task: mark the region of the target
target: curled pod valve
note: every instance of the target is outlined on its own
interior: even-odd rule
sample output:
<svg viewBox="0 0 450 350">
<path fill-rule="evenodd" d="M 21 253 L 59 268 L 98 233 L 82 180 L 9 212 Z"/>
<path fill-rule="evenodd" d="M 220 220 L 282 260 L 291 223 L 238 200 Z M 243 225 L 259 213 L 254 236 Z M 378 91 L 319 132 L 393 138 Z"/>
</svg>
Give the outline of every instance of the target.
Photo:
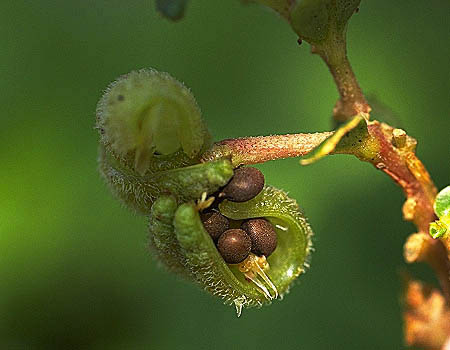
<svg viewBox="0 0 450 350">
<path fill-rule="evenodd" d="M 190 272 L 195 280 L 206 290 L 212 294 L 221 297 L 228 304 L 234 303 L 239 316 L 243 307 L 263 306 L 287 292 L 291 284 L 304 270 L 307 265 L 307 259 L 310 251 L 312 231 L 296 201 L 288 197 L 286 193 L 270 186 L 266 186 L 258 196 L 246 202 L 233 202 L 226 200 L 219 204 L 218 208 L 221 214 L 230 219 L 235 224 L 242 220 L 254 218 L 263 218 L 272 224 L 277 236 L 277 247 L 267 259 L 264 255 L 249 254 L 247 259 L 238 264 L 237 261 L 226 262 L 227 256 L 222 256 L 214 241 L 204 227 L 196 205 L 192 203 L 181 204 L 175 212 L 173 223 L 181 254 L 184 258 L 184 265 Z M 238 229 L 231 229 L 224 232 L 221 237 L 231 231 L 242 231 Z M 155 215 L 152 220 L 158 220 Z"/>
<path fill-rule="evenodd" d="M 200 197 L 203 192 L 213 192 L 228 182 L 233 173 L 229 161 L 225 160 L 200 164 L 200 155 L 211 146 L 211 138 L 201 115 L 200 110 L 190 90 L 168 74 L 151 69 L 145 69 L 129 73 L 119 78 L 108 87 L 97 106 L 97 126 L 100 136 L 99 161 L 100 171 L 114 194 L 126 205 L 145 215 L 149 215 L 151 206 L 161 193 L 171 193 L 179 203 Z"/>
</svg>

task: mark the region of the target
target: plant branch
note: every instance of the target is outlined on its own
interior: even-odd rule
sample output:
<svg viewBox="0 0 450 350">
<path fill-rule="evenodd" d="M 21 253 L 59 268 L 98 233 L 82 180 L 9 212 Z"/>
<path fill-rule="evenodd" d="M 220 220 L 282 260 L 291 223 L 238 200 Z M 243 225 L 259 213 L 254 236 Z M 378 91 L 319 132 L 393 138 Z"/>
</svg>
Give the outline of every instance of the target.
<svg viewBox="0 0 450 350">
<path fill-rule="evenodd" d="M 304 156 L 310 152 L 334 133 L 332 132 L 321 132 L 323 133 L 275 135 L 267 136 L 236 138 L 234 139 L 225 139 L 214 144 L 213 147 L 202 156 L 202 161 L 209 161 L 215 159 L 226 157 L 230 157 L 234 167 L 245 164 L 252 164 L 263 163 L 267 161 L 286 158 Z"/>
<path fill-rule="evenodd" d="M 332 148 L 328 154 L 353 154 L 363 161 L 369 162 L 392 178 L 403 190 L 407 199 L 403 207 L 403 216 L 405 220 L 412 221 L 416 226 L 421 240 L 409 240 L 405 245 L 405 258 L 407 262 L 423 261 L 428 263 L 435 271 L 439 280 L 446 300 L 450 303 L 450 263 L 447 250 L 441 241 L 433 239 L 429 236 L 428 231 L 429 224 L 436 219 L 433 208 L 433 204 L 437 191 L 425 167 L 415 155 L 416 140 L 410 137 L 402 130 L 393 128 L 383 123 L 373 121 L 363 128 L 365 135 L 358 134 L 354 135 L 346 134 L 345 141 L 349 147 Z M 323 133 L 278 135 L 229 139 L 216 142 L 211 149 L 202 155 L 202 161 L 208 161 L 220 158 L 227 157 L 231 159 L 233 166 L 262 163 L 271 160 L 303 156 L 309 153 L 320 145 L 321 148 L 335 132 L 321 132 Z"/>
<path fill-rule="evenodd" d="M 333 77 L 339 93 L 340 97 L 333 110 L 333 117 L 336 122 L 344 122 L 356 115 L 362 114 L 367 115 L 367 120 L 371 109 L 361 90 L 347 56 L 345 33 L 341 35 L 336 35 L 332 40 L 328 40 L 322 44 L 318 45 L 312 45 L 311 48 L 312 53 L 318 54 L 324 61 L 328 67 Z"/>
<path fill-rule="evenodd" d="M 411 244 L 411 237 L 405 245 L 405 259 L 408 263 L 419 261 L 427 262 L 435 271 L 446 300 L 450 305 L 450 266 L 449 253 L 441 241 L 432 238 L 428 233 L 430 223 L 436 220 L 433 205 L 437 191 L 424 165 L 415 155 L 416 140 L 410 137 L 402 130 L 393 128 L 383 123 L 375 122 L 370 122 L 368 126 L 369 134 L 377 140 L 379 145 L 378 157 L 369 160 L 376 168 L 381 170 L 391 177 L 404 191 L 406 198 L 403 208 L 403 216 L 405 220 L 412 221 L 416 226 L 420 236 L 420 245 Z"/>
</svg>

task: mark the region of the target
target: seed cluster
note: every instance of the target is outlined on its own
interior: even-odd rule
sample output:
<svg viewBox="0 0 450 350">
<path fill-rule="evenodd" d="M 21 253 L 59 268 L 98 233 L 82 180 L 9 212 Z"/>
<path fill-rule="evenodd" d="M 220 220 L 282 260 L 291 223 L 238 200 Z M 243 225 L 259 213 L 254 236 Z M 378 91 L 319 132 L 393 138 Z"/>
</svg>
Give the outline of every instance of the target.
<svg viewBox="0 0 450 350">
<path fill-rule="evenodd" d="M 276 249 L 277 243 L 277 237 L 275 229 L 271 223 L 263 218 L 250 219 L 242 222 L 228 219 L 219 212 L 217 208 L 218 203 L 214 203 L 212 207 L 206 212 L 201 214 L 201 218 L 205 229 L 216 244 L 218 250 L 226 263 L 233 264 L 237 264 L 245 260 L 251 252 L 259 256 L 263 256 L 268 257 Z M 259 194 L 264 186 L 264 176 L 258 169 L 250 167 L 243 167 L 235 170 L 234 175 L 230 181 L 221 191 L 217 197 L 226 199 L 236 202 L 244 202 L 253 198 Z"/>
</svg>

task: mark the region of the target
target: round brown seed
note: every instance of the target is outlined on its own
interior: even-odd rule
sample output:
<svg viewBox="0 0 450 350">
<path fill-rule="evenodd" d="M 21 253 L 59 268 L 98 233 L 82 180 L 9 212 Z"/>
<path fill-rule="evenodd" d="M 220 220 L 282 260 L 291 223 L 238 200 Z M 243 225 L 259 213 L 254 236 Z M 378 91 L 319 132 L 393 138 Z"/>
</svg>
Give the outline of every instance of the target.
<svg viewBox="0 0 450 350">
<path fill-rule="evenodd" d="M 252 243 L 252 247 L 251 251 L 255 254 L 259 256 L 263 255 L 267 257 L 276 249 L 277 245 L 277 235 L 274 226 L 268 221 L 264 219 L 260 218 L 258 219 L 251 219 L 243 223 L 241 227 L 248 234 L 250 238 Z"/>
<path fill-rule="evenodd" d="M 219 239 L 217 245 L 218 250 L 222 256 L 226 263 L 232 264 L 236 264 L 241 262 L 246 259 L 249 254 L 251 250 L 251 240 L 249 236 L 243 230 L 239 229 L 229 229 L 222 234 Z"/>
<path fill-rule="evenodd" d="M 253 198 L 260 193 L 264 186 L 264 176 L 261 171 L 256 168 L 250 167 L 242 167 L 244 168 L 239 168 L 234 171 L 234 175 L 228 184 L 224 188 L 222 192 L 228 200 L 236 202 L 244 202 L 249 200 Z"/>
<path fill-rule="evenodd" d="M 204 213 L 201 216 L 201 217 L 205 230 L 210 234 L 211 238 L 215 241 L 217 241 L 222 233 L 226 231 L 229 227 L 229 220 L 223 215 L 216 211 Z"/>
</svg>

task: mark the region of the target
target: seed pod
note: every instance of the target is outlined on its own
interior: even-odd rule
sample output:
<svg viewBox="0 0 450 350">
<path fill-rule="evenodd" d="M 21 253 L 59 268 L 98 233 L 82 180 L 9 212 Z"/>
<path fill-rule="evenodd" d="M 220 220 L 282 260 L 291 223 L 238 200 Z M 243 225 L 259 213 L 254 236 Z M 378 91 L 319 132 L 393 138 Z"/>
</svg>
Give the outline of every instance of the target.
<svg viewBox="0 0 450 350">
<path fill-rule="evenodd" d="M 228 219 L 215 210 L 211 212 L 205 213 L 201 215 L 202 222 L 205 229 L 210 235 L 213 240 L 217 241 L 222 233 L 229 229 L 229 223 Z"/>
<path fill-rule="evenodd" d="M 236 264 L 241 262 L 246 259 L 249 254 L 251 250 L 251 240 L 249 236 L 243 230 L 239 229 L 229 229 L 222 234 L 219 239 L 217 245 L 218 250 L 222 256 L 225 262 L 232 264 Z"/>
<path fill-rule="evenodd" d="M 259 256 L 263 255 L 267 257 L 270 256 L 277 246 L 277 235 L 275 229 L 272 224 L 268 221 L 259 217 L 258 219 L 252 219 L 247 221 L 242 224 L 242 228 L 249 236 L 252 242 L 252 247 L 251 251 L 255 254 Z"/>
<path fill-rule="evenodd" d="M 100 133 L 99 170 L 113 192 L 126 205 L 142 214 L 148 215 L 152 205 L 160 195 L 170 193 L 176 198 L 178 204 L 199 198 L 204 192 L 213 193 L 226 184 L 234 173 L 229 161 L 200 163 L 201 153 L 211 145 L 211 139 L 206 126 L 200 115 L 200 110 L 190 90 L 166 73 L 162 73 L 152 69 L 145 69 L 124 75 L 111 84 L 99 102 L 97 108 L 97 127 Z"/>
<path fill-rule="evenodd" d="M 132 73 L 121 78 L 108 89 L 98 106 L 97 115 L 97 127 L 100 133 L 99 169 L 111 189 L 126 205 L 149 217 L 150 245 L 157 258 L 172 271 L 180 274 L 196 282 L 211 294 L 223 299 L 226 304 L 234 304 L 239 316 L 243 307 L 260 307 L 285 294 L 292 283 L 305 269 L 310 248 L 311 229 L 296 202 L 280 190 L 267 186 L 259 193 L 264 184 L 264 176 L 256 168 L 244 168 L 233 171 L 233 165 L 228 157 L 205 161 L 203 155 L 212 143 L 203 121 L 199 117 L 198 108 L 190 103 L 192 97 L 189 91 L 166 74 L 146 70 Z M 251 254 L 251 238 L 238 227 L 242 220 L 262 217 L 272 223 L 277 234 L 278 246 L 268 259 Z M 229 220 L 229 225 L 241 238 L 241 249 L 236 252 L 225 248 L 233 243 L 225 230 L 217 247 L 201 220 L 199 212 L 214 196 L 219 200 L 211 205 Z M 226 201 L 216 196 L 230 181 L 234 174 L 236 183 L 240 176 L 246 188 L 259 184 L 256 191 L 236 190 L 237 194 Z M 247 192 L 246 198 L 238 198 L 241 192 Z M 172 121 L 179 127 L 172 129 Z"/>
<path fill-rule="evenodd" d="M 235 202 L 245 202 L 253 198 L 260 193 L 264 186 L 264 176 L 261 171 L 256 168 L 250 167 L 242 167 L 244 168 L 239 168 L 234 171 L 234 174 L 230 182 L 223 188 L 223 193 L 228 200 Z"/>
</svg>

